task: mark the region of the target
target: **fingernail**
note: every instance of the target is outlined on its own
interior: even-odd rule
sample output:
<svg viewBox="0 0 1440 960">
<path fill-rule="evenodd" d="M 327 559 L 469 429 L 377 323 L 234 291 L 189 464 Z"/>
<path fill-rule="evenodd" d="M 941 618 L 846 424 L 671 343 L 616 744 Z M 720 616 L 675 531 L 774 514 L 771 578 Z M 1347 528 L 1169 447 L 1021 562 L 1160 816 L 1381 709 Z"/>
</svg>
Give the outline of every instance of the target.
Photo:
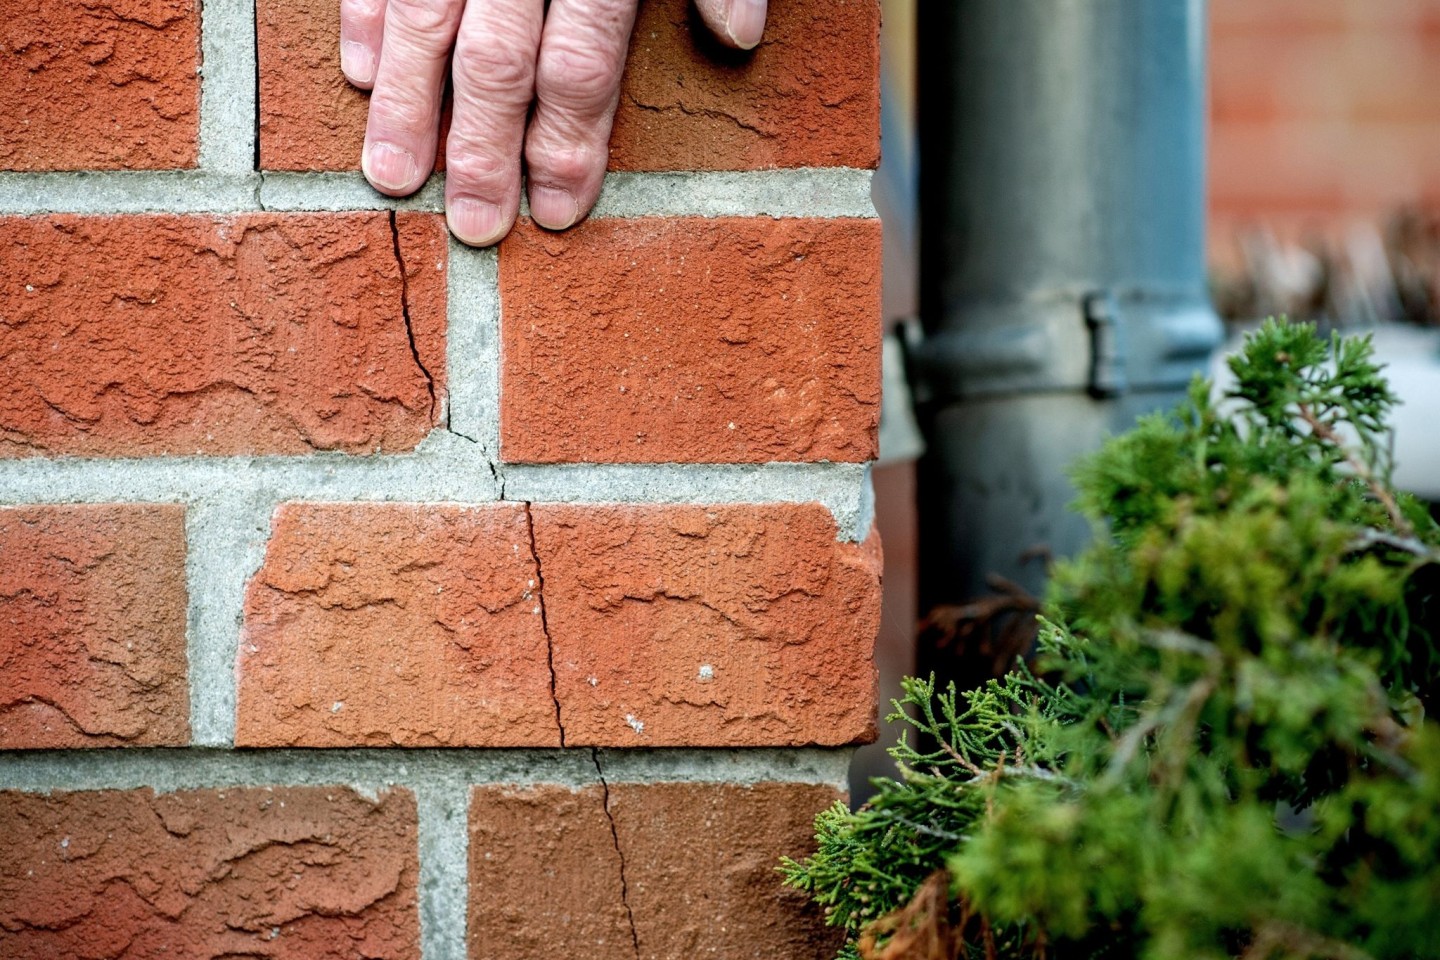
<svg viewBox="0 0 1440 960">
<path fill-rule="evenodd" d="M 767 10 L 767 0 L 731 0 L 726 26 L 727 33 L 737 46 L 746 50 L 752 49 L 759 44 L 762 39 Z"/>
<path fill-rule="evenodd" d="M 572 194 L 568 190 L 544 186 L 532 185 L 529 192 L 531 214 L 536 223 L 545 228 L 553 230 L 566 229 L 578 219 L 578 206 Z"/>
<path fill-rule="evenodd" d="M 358 84 L 373 84 L 376 65 L 376 58 L 373 52 L 363 44 L 352 41 L 343 41 L 340 46 L 340 54 L 342 71 L 351 82 Z"/>
<path fill-rule="evenodd" d="M 384 142 L 376 142 L 369 145 L 362 165 L 366 176 L 372 184 L 380 188 L 399 191 L 411 189 L 418 174 L 418 166 L 413 155 L 408 151 Z"/>
<path fill-rule="evenodd" d="M 488 246 L 498 241 L 503 233 L 503 220 L 500 209 L 495 204 L 469 197 L 456 197 L 447 204 L 447 220 L 453 234 L 464 243 L 473 246 Z"/>
</svg>

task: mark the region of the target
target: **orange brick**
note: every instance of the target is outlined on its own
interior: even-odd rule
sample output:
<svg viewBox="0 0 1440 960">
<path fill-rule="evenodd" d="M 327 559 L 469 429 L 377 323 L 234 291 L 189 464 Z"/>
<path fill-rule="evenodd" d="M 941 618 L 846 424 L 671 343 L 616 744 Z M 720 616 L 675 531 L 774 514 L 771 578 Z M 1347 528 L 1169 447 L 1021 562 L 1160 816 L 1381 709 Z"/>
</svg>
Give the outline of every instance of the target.
<svg viewBox="0 0 1440 960">
<path fill-rule="evenodd" d="M 360 453 L 411 449 L 432 429 L 443 393 L 446 235 L 441 217 L 423 214 L 397 215 L 400 258 L 386 213 L 212 216 L 0 217 L 0 324 L 8 331 L 0 361 L 0 457 L 37 455 L 128 456 L 171 454 L 293 454 L 325 449 Z"/>
<path fill-rule="evenodd" d="M 184 510 L 178 505 L 67 505 L 0 508 L 0 731 L 0 748 L 59 748 L 129 745 L 183 745 L 188 739 Z"/>
<path fill-rule="evenodd" d="M 199 4 L 194 0 L 122 0 L 106 3 L 77 3 L 72 0 L 31 0 L 7 5 L 0 21 L 0 105 L 0 170 L 151 169 L 193 167 L 197 159 L 199 80 Z"/>
<path fill-rule="evenodd" d="M 409 791 L 392 789 L 368 800 L 347 787 L 276 787 L 189 790 L 157 796 L 150 789 L 33 795 L 0 791 L 0 959 L 62 958 L 265 957 L 277 960 L 348 960 L 355 957 L 419 960 L 416 804 Z"/>
<path fill-rule="evenodd" d="M 880 226 L 872 219 L 646 218 L 592 220 L 562 234 L 550 234 L 524 222 L 501 244 L 502 348 L 501 455 L 510 462 L 672 462 L 865 461 L 875 457 L 880 398 Z"/>
<path fill-rule="evenodd" d="M 615 783 L 578 789 L 557 786 L 473 788 L 470 809 L 470 870 L 469 955 L 474 960 L 494 956 L 500 945 L 513 960 L 547 960 L 556 956 L 619 960 L 666 960 L 677 957 L 745 957 L 757 960 L 829 960 L 839 947 L 839 931 L 824 928 L 820 911 L 801 893 L 781 887 L 775 868 L 779 855 L 802 856 L 814 850 L 812 817 L 841 796 L 830 787 L 805 784 Z"/>
<path fill-rule="evenodd" d="M 240 656 L 237 743 L 243 746 L 559 746 L 535 563 L 525 505 L 288 504 L 277 510 L 265 563 L 248 588 Z"/>
<path fill-rule="evenodd" d="M 862 545 L 836 542 L 836 528 L 828 511 L 816 504 L 696 506 L 589 506 L 549 504 L 532 507 L 560 710 L 567 745 L 634 746 L 731 746 L 836 745 L 867 741 L 875 734 L 876 681 L 872 651 L 879 624 L 880 558 L 878 534 Z"/>
<path fill-rule="evenodd" d="M 693 18 L 689 0 L 650 0 L 642 5 L 630 49 L 612 144 L 612 170 L 738 170 L 762 168 L 831 166 L 874 167 L 879 157 L 879 4 L 874 0 L 833 0 L 821 5 L 798 0 L 772 0 L 765 42 L 753 53 L 736 53 L 713 42 Z M 338 0 L 258 0 L 257 13 L 260 83 L 261 164 L 268 170 L 358 170 L 367 109 L 366 94 L 347 86 L 338 67 Z"/>
</svg>

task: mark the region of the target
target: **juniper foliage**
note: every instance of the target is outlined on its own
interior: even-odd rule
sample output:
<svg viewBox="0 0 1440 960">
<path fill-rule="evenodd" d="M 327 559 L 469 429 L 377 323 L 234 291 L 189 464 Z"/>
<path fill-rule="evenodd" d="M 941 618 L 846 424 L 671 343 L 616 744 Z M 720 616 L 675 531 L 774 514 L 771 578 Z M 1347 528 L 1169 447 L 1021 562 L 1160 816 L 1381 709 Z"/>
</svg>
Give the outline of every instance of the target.
<svg viewBox="0 0 1440 960">
<path fill-rule="evenodd" d="M 1440 529 L 1421 504 L 1391 489 L 1384 421 L 1394 402 L 1365 339 L 1320 339 L 1312 327 L 1270 322 L 1231 363 L 1237 384 L 1218 404 L 1202 381 L 1174 414 L 1149 417 L 1078 466 L 1079 507 L 1097 526 L 1094 546 L 1055 572 L 1035 664 L 963 695 L 912 678 L 890 719 L 922 734 L 892 749 L 903 773 L 853 814 L 839 804 L 817 818 L 818 853 L 782 866 L 786 883 L 809 892 L 848 937 L 842 956 L 901 960 L 1014 957 L 1289 960 L 1440 957 L 1440 727 L 1426 717 L 1440 687 Z"/>
</svg>

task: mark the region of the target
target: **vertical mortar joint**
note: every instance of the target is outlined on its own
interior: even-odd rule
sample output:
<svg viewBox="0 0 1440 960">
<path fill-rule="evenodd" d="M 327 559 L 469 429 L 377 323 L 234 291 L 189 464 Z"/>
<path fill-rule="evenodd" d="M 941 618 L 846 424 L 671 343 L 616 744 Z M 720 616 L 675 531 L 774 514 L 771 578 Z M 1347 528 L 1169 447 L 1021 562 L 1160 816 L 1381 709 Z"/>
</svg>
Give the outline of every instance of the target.
<svg viewBox="0 0 1440 960">
<path fill-rule="evenodd" d="M 399 270 L 401 283 L 401 303 L 402 317 L 409 347 L 414 363 L 425 379 L 430 405 L 428 414 L 434 423 L 437 400 L 433 376 L 425 365 L 419 353 L 414 334 L 409 304 L 408 275 L 402 251 L 398 227 L 396 210 L 391 209 L 388 214 L 394 256 Z"/>
<path fill-rule="evenodd" d="M 258 8 L 257 8 L 253 26 L 253 39 L 252 60 L 254 97 L 253 102 L 254 115 L 253 132 L 253 167 L 258 172 L 262 170 L 261 133 L 263 122 L 261 107 L 261 71 L 260 67 L 261 49 Z M 198 9 L 204 23 L 203 0 Z M 256 200 L 259 205 L 260 188 L 257 184 Z"/>
<path fill-rule="evenodd" d="M 640 950 L 637 930 L 632 909 L 629 902 L 625 860 L 618 836 L 618 830 L 610 806 L 610 790 L 599 761 L 598 748 L 592 746 L 591 751 L 592 758 L 602 789 L 602 805 L 609 825 L 612 841 L 618 860 L 621 901 L 625 911 L 631 936 L 633 949 L 636 960 L 640 959 Z"/>
<path fill-rule="evenodd" d="M 555 668 L 553 643 L 548 626 L 547 612 L 545 604 L 543 571 L 536 543 L 535 531 L 531 503 L 527 501 L 523 503 L 527 527 L 531 556 L 535 566 L 538 604 L 542 630 L 546 642 L 547 662 L 550 678 L 550 690 L 561 747 L 566 747 L 566 738 L 557 691 L 557 676 Z"/>
</svg>

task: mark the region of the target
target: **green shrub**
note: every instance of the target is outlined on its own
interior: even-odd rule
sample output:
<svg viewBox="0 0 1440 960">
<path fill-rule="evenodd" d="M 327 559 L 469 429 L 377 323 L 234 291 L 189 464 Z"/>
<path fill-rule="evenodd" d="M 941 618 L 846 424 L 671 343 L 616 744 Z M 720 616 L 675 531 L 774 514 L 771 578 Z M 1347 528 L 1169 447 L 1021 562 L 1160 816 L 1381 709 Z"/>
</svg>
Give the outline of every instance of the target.
<svg viewBox="0 0 1440 960">
<path fill-rule="evenodd" d="M 1079 507 L 1097 524 L 1097 542 L 1053 577 L 1035 663 L 963 696 L 911 679 L 893 717 L 919 731 L 892 751 L 903 771 L 856 813 L 837 805 L 817 818 L 818 853 L 783 865 L 786 883 L 809 892 L 850 935 L 842 956 L 921 957 L 1364 958 L 1440 957 L 1440 729 L 1424 718 L 1440 680 L 1440 529 L 1421 504 L 1390 489 L 1384 421 L 1394 402 L 1363 339 L 1321 341 L 1312 328 L 1271 322 L 1230 362 L 1237 384 L 1219 404 L 1199 381 L 1180 410 L 1146 419 L 1078 466 Z"/>
</svg>

